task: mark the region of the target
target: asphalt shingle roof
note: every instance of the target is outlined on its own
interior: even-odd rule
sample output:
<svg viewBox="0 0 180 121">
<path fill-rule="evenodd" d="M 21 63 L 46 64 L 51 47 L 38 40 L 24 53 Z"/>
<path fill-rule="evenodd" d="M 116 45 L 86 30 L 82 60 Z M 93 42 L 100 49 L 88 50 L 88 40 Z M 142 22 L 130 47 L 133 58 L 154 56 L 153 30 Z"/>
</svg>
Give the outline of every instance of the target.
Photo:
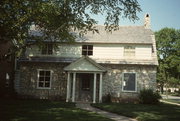
<svg viewBox="0 0 180 121">
<path fill-rule="evenodd" d="M 121 26 L 120 25 L 119 30 L 111 32 L 113 33 L 107 32 L 105 30 L 105 26 L 97 26 L 98 31 L 99 29 L 99 34 L 97 33 L 88 32 L 85 36 L 81 38 L 77 38 L 76 41 L 81 42 L 98 43 L 129 43 L 146 44 L 152 44 L 152 40 L 151 35 L 153 35 L 153 32 L 149 29 L 147 29 L 143 26 Z"/>
</svg>

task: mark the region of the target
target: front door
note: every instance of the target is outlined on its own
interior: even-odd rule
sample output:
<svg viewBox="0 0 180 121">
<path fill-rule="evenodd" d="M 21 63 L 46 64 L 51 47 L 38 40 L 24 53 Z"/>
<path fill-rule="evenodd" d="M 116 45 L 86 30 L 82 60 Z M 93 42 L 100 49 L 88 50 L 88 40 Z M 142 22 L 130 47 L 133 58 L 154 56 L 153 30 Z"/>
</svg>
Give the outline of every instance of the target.
<svg viewBox="0 0 180 121">
<path fill-rule="evenodd" d="M 79 100 L 85 102 L 92 102 L 93 87 L 92 89 L 93 85 L 93 74 L 80 74 L 80 81 L 79 85 L 80 83 L 79 88 L 80 86 L 79 91 Z"/>
</svg>

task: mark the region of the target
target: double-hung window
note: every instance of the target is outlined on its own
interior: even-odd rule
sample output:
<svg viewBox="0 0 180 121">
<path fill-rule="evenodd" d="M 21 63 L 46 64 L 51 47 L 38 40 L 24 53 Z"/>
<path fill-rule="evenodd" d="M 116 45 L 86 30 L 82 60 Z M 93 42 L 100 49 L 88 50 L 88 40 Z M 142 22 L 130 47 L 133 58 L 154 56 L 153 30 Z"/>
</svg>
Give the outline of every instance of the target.
<svg viewBox="0 0 180 121">
<path fill-rule="evenodd" d="M 135 92 L 136 90 L 136 73 L 124 73 L 123 78 L 123 91 L 131 91 Z"/>
<path fill-rule="evenodd" d="M 45 55 L 52 55 L 53 53 L 53 44 L 45 44 L 42 49 L 42 54 Z"/>
<path fill-rule="evenodd" d="M 46 89 L 47 88 L 51 88 L 51 81 L 52 75 L 52 71 L 48 70 L 38 70 L 38 85 L 37 83 L 38 88 Z"/>
<path fill-rule="evenodd" d="M 127 57 L 135 57 L 135 47 L 133 46 L 125 46 L 124 49 L 124 56 Z"/>
<path fill-rule="evenodd" d="M 82 45 L 82 55 L 93 55 L 93 45 Z"/>
</svg>

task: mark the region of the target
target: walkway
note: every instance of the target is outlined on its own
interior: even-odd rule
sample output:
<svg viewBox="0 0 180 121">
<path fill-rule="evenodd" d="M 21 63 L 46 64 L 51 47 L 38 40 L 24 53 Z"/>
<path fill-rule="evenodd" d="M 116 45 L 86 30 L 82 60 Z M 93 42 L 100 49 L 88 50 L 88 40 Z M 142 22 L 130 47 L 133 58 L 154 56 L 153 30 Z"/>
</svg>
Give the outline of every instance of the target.
<svg viewBox="0 0 180 121">
<path fill-rule="evenodd" d="M 161 95 L 163 99 L 168 99 L 180 102 L 180 97 L 176 96 L 170 96 L 172 95 L 165 96 L 167 95 Z M 180 106 L 180 104 L 178 103 L 168 101 L 164 100 L 159 100 L 162 102 L 166 103 Z"/>
<path fill-rule="evenodd" d="M 117 121 L 137 121 L 137 120 L 123 116 L 108 112 L 95 108 L 91 106 L 89 105 L 91 104 L 85 103 L 78 103 L 75 105 L 79 108 L 90 111 L 97 113 L 103 116 L 111 119 Z"/>
</svg>

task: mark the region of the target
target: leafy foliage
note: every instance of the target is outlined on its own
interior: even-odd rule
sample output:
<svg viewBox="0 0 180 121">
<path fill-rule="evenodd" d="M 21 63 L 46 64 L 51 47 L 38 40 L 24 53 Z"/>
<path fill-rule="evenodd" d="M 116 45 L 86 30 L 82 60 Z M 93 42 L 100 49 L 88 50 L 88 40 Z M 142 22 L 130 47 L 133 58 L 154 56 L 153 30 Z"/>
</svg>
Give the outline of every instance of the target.
<svg viewBox="0 0 180 121">
<path fill-rule="evenodd" d="M 81 36 L 88 31 L 97 32 L 99 31 L 94 27 L 94 24 L 97 24 L 97 21 L 90 16 L 90 14 L 105 14 L 106 18 L 104 24 L 106 25 L 106 29 L 110 31 L 117 29 L 119 23 L 120 17 L 124 17 L 129 19 L 133 21 L 138 19 L 137 12 L 140 12 L 141 10 L 137 0 L 2 0 L 0 3 L 0 43 L 8 41 L 14 41 L 18 48 L 26 44 L 26 39 L 35 39 L 36 41 L 40 41 L 46 39 L 51 39 L 55 40 L 68 41 L 72 41 L 77 37 L 71 31 L 76 30 Z M 38 38 L 34 36 L 29 36 L 29 30 L 31 25 L 36 25 L 43 34 L 42 38 Z"/>
<path fill-rule="evenodd" d="M 165 84 L 174 87 L 178 87 L 179 84 L 180 86 L 180 30 L 176 30 L 171 28 L 165 28 L 155 33 L 157 42 L 158 56 L 159 65 L 158 70 L 158 81 L 162 86 Z"/>
<path fill-rule="evenodd" d="M 159 93 L 155 92 L 154 93 L 152 89 L 144 89 L 142 90 L 141 90 L 139 95 L 140 103 L 145 104 L 155 104 L 159 103 L 159 99 L 161 99 L 161 97 Z"/>
</svg>

